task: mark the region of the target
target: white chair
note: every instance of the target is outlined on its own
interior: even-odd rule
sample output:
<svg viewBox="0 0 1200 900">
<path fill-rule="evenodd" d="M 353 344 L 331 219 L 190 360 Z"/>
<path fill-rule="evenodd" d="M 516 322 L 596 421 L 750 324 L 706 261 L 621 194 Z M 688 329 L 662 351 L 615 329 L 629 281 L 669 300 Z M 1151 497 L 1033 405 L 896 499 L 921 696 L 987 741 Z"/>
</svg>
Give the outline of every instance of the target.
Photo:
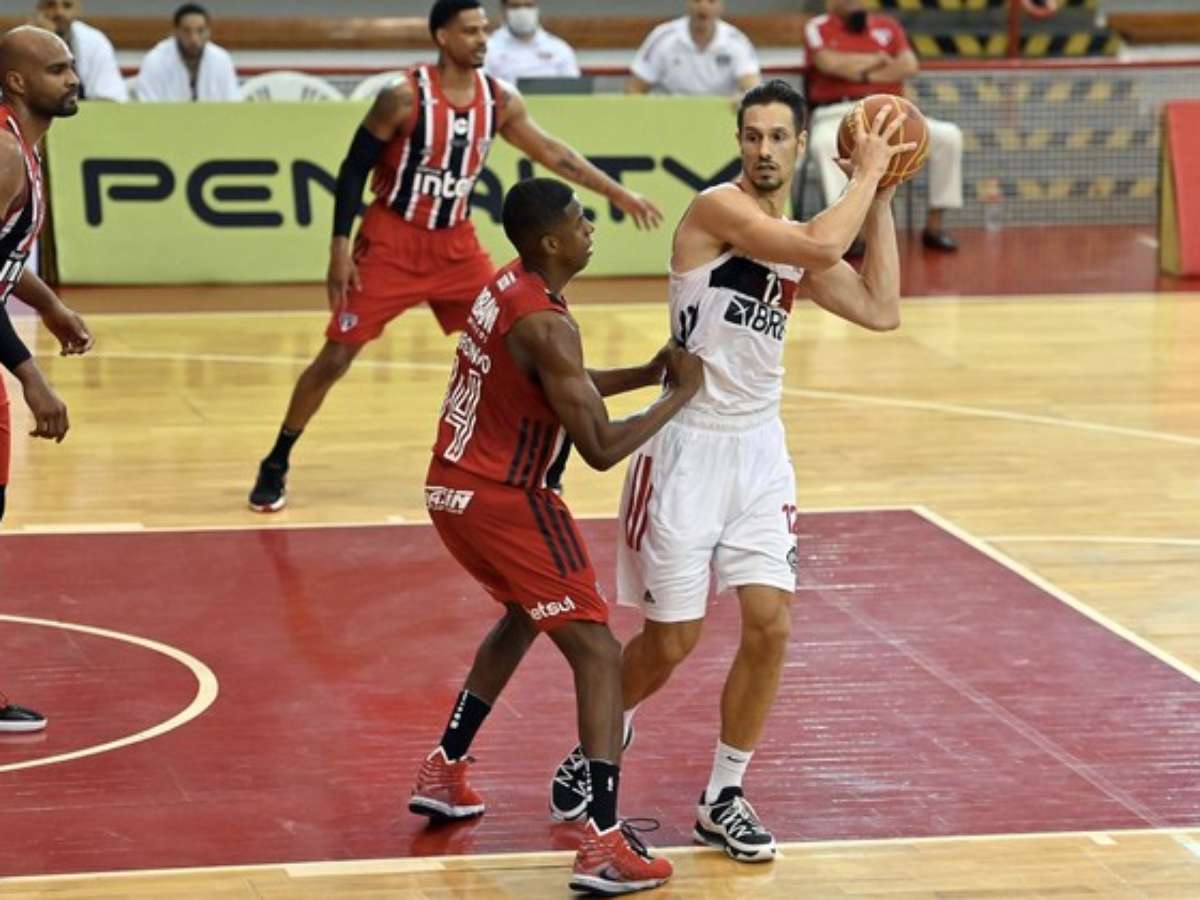
<svg viewBox="0 0 1200 900">
<path fill-rule="evenodd" d="M 340 91 L 324 79 L 301 72 L 282 70 L 265 73 L 246 80 L 241 86 L 242 99 L 249 102 L 312 101 L 338 101 L 346 99 Z"/>
<path fill-rule="evenodd" d="M 352 101 L 368 100 L 373 101 L 380 91 L 397 83 L 405 77 L 406 73 L 402 70 L 392 70 L 394 71 L 381 72 L 368 77 L 356 85 L 348 97 Z"/>
</svg>

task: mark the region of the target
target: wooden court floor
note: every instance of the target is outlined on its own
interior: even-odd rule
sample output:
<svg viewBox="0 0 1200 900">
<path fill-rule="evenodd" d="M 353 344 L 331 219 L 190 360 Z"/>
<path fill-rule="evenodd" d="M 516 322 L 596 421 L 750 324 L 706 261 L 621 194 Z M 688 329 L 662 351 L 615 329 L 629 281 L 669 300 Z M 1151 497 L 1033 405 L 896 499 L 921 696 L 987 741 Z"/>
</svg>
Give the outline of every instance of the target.
<svg viewBox="0 0 1200 900">
<path fill-rule="evenodd" d="M 1200 293 L 910 299 L 899 332 L 869 335 L 808 307 L 794 313 L 788 338 L 785 410 L 802 507 L 815 509 L 924 505 L 999 549 L 1187 669 L 1200 666 Z M 98 349 L 86 359 L 55 359 L 44 333 L 37 338 L 47 372 L 70 405 L 73 431 L 61 447 L 16 438 L 6 532 L 310 526 L 421 520 L 422 478 L 453 345 L 422 310 L 404 317 L 361 358 L 305 434 L 294 455 L 289 510 L 265 521 L 243 506 L 258 459 L 269 446 L 294 379 L 320 344 L 321 314 L 283 311 L 261 313 L 92 314 Z M 664 897 L 1200 897 L 1200 827 L 1179 830 L 834 842 L 788 845 L 770 868 L 739 867 L 717 855 L 684 847 L 671 851 L 678 873 Z M 282 866 L 240 870 L 0 881 L 1 897 L 230 897 L 267 898 L 564 896 L 569 853 Z M 576 309 L 591 366 L 619 365 L 649 356 L 665 337 L 665 314 L 653 283 L 629 292 L 615 284 L 611 304 L 600 285 Z M 594 474 L 576 460 L 568 471 L 568 500 L 578 515 L 612 516 L 616 508 L 620 473 Z M 22 434 L 25 412 L 17 399 L 15 433 Z M 644 395 L 613 404 L 622 411 L 645 401 Z M 240 289 L 240 302 L 255 307 L 252 289 Z M 20 828 L 0 811 L 1 829 Z M 3 657 L 5 671 L 21 662 Z"/>
</svg>

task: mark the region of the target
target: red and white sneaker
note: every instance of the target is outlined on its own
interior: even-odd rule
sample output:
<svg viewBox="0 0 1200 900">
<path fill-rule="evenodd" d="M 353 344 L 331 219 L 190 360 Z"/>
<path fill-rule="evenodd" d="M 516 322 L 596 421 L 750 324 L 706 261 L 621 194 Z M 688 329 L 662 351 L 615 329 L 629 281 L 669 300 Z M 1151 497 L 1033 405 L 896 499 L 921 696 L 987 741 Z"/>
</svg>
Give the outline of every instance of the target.
<svg viewBox="0 0 1200 900">
<path fill-rule="evenodd" d="M 666 882 L 674 872 L 669 860 L 652 857 L 636 832 L 657 830 L 658 823 L 653 821 L 653 827 L 637 828 L 631 823 L 654 820 L 625 820 L 602 833 L 590 818 L 586 826 L 583 840 L 578 850 L 569 887 L 576 891 L 611 896 L 656 888 Z"/>
<path fill-rule="evenodd" d="M 486 810 L 483 798 L 467 784 L 467 766 L 474 758 L 466 757 L 453 762 L 449 761 L 443 748 L 439 746 L 426 758 L 419 771 L 409 802 L 409 809 L 414 813 L 440 819 L 465 819 L 480 815 Z"/>
</svg>

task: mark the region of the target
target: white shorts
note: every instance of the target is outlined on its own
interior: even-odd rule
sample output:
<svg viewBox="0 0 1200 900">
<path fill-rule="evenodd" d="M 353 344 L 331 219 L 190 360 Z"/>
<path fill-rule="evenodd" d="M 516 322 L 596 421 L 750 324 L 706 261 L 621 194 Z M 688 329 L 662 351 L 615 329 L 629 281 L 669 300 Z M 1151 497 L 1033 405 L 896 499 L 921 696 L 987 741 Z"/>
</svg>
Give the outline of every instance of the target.
<svg viewBox="0 0 1200 900">
<path fill-rule="evenodd" d="M 689 621 L 704 618 L 710 584 L 710 570 L 715 570 L 719 590 L 747 585 L 766 585 L 793 593 L 796 579 L 795 479 L 782 424 L 774 410 L 765 421 L 740 422 L 697 415 L 684 410 L 634 455 L 627 472 L 622 499 L 618 541 L 618 603 L 641 608 L 646 618 L 659 622 Z"/>
</svg>

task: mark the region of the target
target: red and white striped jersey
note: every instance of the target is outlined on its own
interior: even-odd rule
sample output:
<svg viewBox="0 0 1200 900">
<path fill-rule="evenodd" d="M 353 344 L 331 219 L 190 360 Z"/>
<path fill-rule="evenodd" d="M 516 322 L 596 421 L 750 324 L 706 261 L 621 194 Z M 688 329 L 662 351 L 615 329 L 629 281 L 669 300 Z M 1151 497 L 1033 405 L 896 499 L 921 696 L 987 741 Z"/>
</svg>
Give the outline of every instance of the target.
<svg viewBox="0 0 1200 900">
<path fill-rule="evenodd" d="M 506 347 L 506 336 L 522 317 L 545 310 L 568 316 L 565 300 L 550 293 L 540 275 L 526 271 L 518 259 L 498 271 L 493 281 L 478 295 L 460 340 L 432 452 L 443 461 L 500 484 L 530 490 L 546 488 L 546 474 L 562 448 L 567 434 L 540 384 L 520 368 Z"/>
<path fill-rule="evenodd" d="M 465 106 L 455 106 L 442 91 L 437 66 L 420 66 L 409 71 L 416 99 L 412 116 L 402 132 L 388 144 L 374 174 L 372 189 L 376 199 L 413 224 L 432 230 L 450 228 L 464 221 L 469 215 L 470 197 L 496 134 L 503 98 L 497 81 L 477 69 L 473 102 Z"/>
<path fill-rule="evenodd" d="M 17 198 L 9 209 L 0 212 L 0 296 L 0 304 L 6 302 L 20 279 L 32 247 L 42 227 L 45 217 L 45 203 L 42 172 L 38 153 L 24 140 L 16 115 L 10 107 L 0 102 L 0 130 L 13 134 L 20 144 L 25 161 L 27 177 L 25 190 Z"/>
</svg>

